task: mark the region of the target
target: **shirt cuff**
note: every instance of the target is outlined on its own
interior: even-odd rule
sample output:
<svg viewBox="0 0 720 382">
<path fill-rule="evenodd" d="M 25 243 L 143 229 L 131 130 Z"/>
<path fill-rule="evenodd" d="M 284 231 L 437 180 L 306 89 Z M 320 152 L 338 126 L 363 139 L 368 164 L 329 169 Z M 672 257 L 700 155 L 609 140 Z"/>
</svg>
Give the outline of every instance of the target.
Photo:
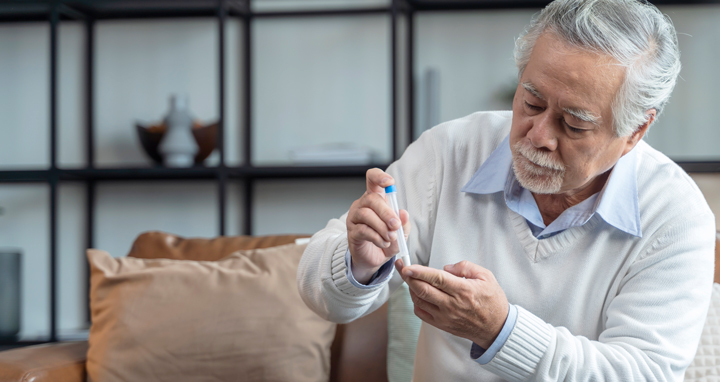
<svg viewBox="0 0 720 382">
<path fill-rule="evenodd" d="M 351 255 L 348 248 L 345 255 L 346 271 L 347 278 L 353 286 L 362 289 L 373 289 L 380 285 L 384 284 L 386 282 L 392 277 L 394 270 L 393 265 L 397 256 L 394 256 L 381 266 L 375 274 L 371 278 L 368 284 L 362 284 L 355 279 L 352 270 L 352 266 Z"/>
<path fill-rule="evenodd" d="M 520 306 L 517 306 L 517 317 L 515 326 L 504 345 L 490 362 L 482 367 L 505 380 L 519 382 L 529 380 L 536 371 L 539 363 L 549 347 L 555 336 L 554 328 L 549 324 Z"/>
<path fill-rule="evenodd" d="M 484 349 L 475 343 L 472 344 L 470 355 L 479 364 L 484 365 L 490 362 L 504 345 L 515 326 L 517 319 L 518 313 L 517 309 L 514 305 L 510 304 L 508 314 L 505 322 L 500 332 L 495 340 L 487 350 Z"/>
</svg>

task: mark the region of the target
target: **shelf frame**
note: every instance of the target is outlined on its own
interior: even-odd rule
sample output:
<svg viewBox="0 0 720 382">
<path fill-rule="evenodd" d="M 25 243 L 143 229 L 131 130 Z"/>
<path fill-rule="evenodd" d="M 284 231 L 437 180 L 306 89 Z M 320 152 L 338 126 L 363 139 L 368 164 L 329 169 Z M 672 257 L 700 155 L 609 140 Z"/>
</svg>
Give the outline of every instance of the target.
<svg viewBox="0 0 720 382">
<path fill-rule="evenodd" d="M 397 33 L 399 17 L 406 17 L 405 59 L 406 131 L 406 143 L 414 140 L 415 15 L 419 12 L 535 8 L 544 7 L 550 1 L 516 0 L 391 0 L 388 7 L 278 11 L 252 11 L 251 0 L 5 0 L 0 6 L 0 23 L 35 22 L 48 22 L 50 26 L 50 110 L 49 136 L 50 164 L 49 169 L 0 169 L 0 184 L 23 183 L 48 184 L 50 188 L 49 234 L 50 246 L 50 333 L 47 341 L 30 341 L 0 342 L 5 346 L 37 344 L 58 341 L 57 324 L 57 243 L 58 187 L 63 182 L 83 182 L 86 186 L 86 244 L 89 249 L 95 245 L 96 191 L 98 182 L 137 181 L 214 181 L 217 185 L 219 236 L 226 233 L 226 211 L 227 187 L 230 181 L 243 181 L 242 204 L 244 208 L 243 233 L 252 236 L 254 187 L 259 179 L 364 178 L 366 171 L 374 167 L 386 168 L 388 163 L 357 166 L 312 167 L 302 166 L 252 166 L 252 26 L 254 19 L 388 15 L 390 20 L 391 56 L 391 101 L 392 159 L 398 159 L 401 151 L 397 144 L 402 133 L 399 126 L 397 71 L 398 55 Z M 218 147 L 220 162 L 217 167 L 195 167 L 179 169 L 160 167 L 134 168 L 97 168 L 94 153 L 94 81 L 95 27 L 98 20 L 126 19 L 204 18 L 216 18 L 218 23 L 218 62 L 219 122 Z M 58 23 L 67 20 L 78 20 L 84 22 L 86 34 L 85 57 L 86 72 L 85 85 L 85 154 L 87 165 L 81 169 L 58 168 L 57 153 L 57 45 Z M 225 149 L 225 25 L 230 16 L 242 20 L 243 42 L 243 103 L 244 115 L 242 131 L 243 166 L 226 166 Z M 720 161 L 677 161 L 686 172 L 706 173 L 720 173 Z M 720 4 L 720 0 L 700 0 L 678 1 L 659 0 L 652 3 L 658 5 Z M 87 262 L 85 292 L 89 294 L 89 270 Z M 89 306 L 86 321 L 90 322 Z"/>
</svg>

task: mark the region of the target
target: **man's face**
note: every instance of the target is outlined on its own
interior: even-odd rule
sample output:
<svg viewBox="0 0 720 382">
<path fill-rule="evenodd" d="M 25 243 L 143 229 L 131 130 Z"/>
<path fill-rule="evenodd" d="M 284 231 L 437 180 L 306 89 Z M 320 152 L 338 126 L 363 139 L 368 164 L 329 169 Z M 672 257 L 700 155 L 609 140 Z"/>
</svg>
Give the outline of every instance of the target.
<svg viewBox="0 0 720 382">
<path fill-rule="evenodd" d="M 616 137 L 612 128 L 613 118 L 611 104 L 623 81 L 625 70 L 610 57 L 573 49 L 560 40 L 553 33 L 543 33 L 538 39 L 516 91 L 513 103 L 513 116 L 510 137 L 515 173 L 521 185 L 534 193 L 547 194 L 574 194 L 590 186 L 595 178 L 612 168 L 620 157 L 631 150 L 638 140 L 627 137 Z"/>
</svg>

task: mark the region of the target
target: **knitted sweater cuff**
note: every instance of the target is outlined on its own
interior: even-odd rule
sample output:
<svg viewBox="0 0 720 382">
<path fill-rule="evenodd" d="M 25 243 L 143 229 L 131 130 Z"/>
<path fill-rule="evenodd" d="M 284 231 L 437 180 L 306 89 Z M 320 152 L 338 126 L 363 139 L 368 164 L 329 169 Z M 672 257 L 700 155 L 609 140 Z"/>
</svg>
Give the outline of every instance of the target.
<svg viewBox="0 0 720 382">
<path fill-rule="evenodd" d="M 518 313 L 516 325 L 504 345 L 491 361 L 482 367 L 509 381 L 526 381 L 535 373 L 537 365 L 547 350 L 551 340 L 554 328 L 533 314 L 517 305 Z"/>
<path fill-rule="evenodd" d="M 345 294 L 352 296 L 363 297 L 370 296 L 374 294 L 378 294 L 384 285 L 385 284 L 379 284 L 375 286 L 367 288 L 360 288 L 352 284 L 348 277 L 348 271 L 346 259 L 346 253 L 348 249 L 347 241 L 343 241 L 336 249 L 331 258 L 331 273 L 333 282 L 338 289 Z"/>
</svg>

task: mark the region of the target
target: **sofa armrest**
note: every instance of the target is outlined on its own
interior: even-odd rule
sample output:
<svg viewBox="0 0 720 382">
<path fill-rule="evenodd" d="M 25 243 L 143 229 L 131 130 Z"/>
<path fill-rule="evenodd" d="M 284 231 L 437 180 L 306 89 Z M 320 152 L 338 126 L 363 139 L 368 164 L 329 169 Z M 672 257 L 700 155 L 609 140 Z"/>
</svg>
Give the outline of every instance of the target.
<svg viewBox="0 0 720 382">
<path fill-rule="evenodd" d="M 63 342 L 24 347 L 0 352 L 0 382 L 84 382 L 86 378 L 85 363 L 88 346 L 88 341 Z"/>
</svg>

